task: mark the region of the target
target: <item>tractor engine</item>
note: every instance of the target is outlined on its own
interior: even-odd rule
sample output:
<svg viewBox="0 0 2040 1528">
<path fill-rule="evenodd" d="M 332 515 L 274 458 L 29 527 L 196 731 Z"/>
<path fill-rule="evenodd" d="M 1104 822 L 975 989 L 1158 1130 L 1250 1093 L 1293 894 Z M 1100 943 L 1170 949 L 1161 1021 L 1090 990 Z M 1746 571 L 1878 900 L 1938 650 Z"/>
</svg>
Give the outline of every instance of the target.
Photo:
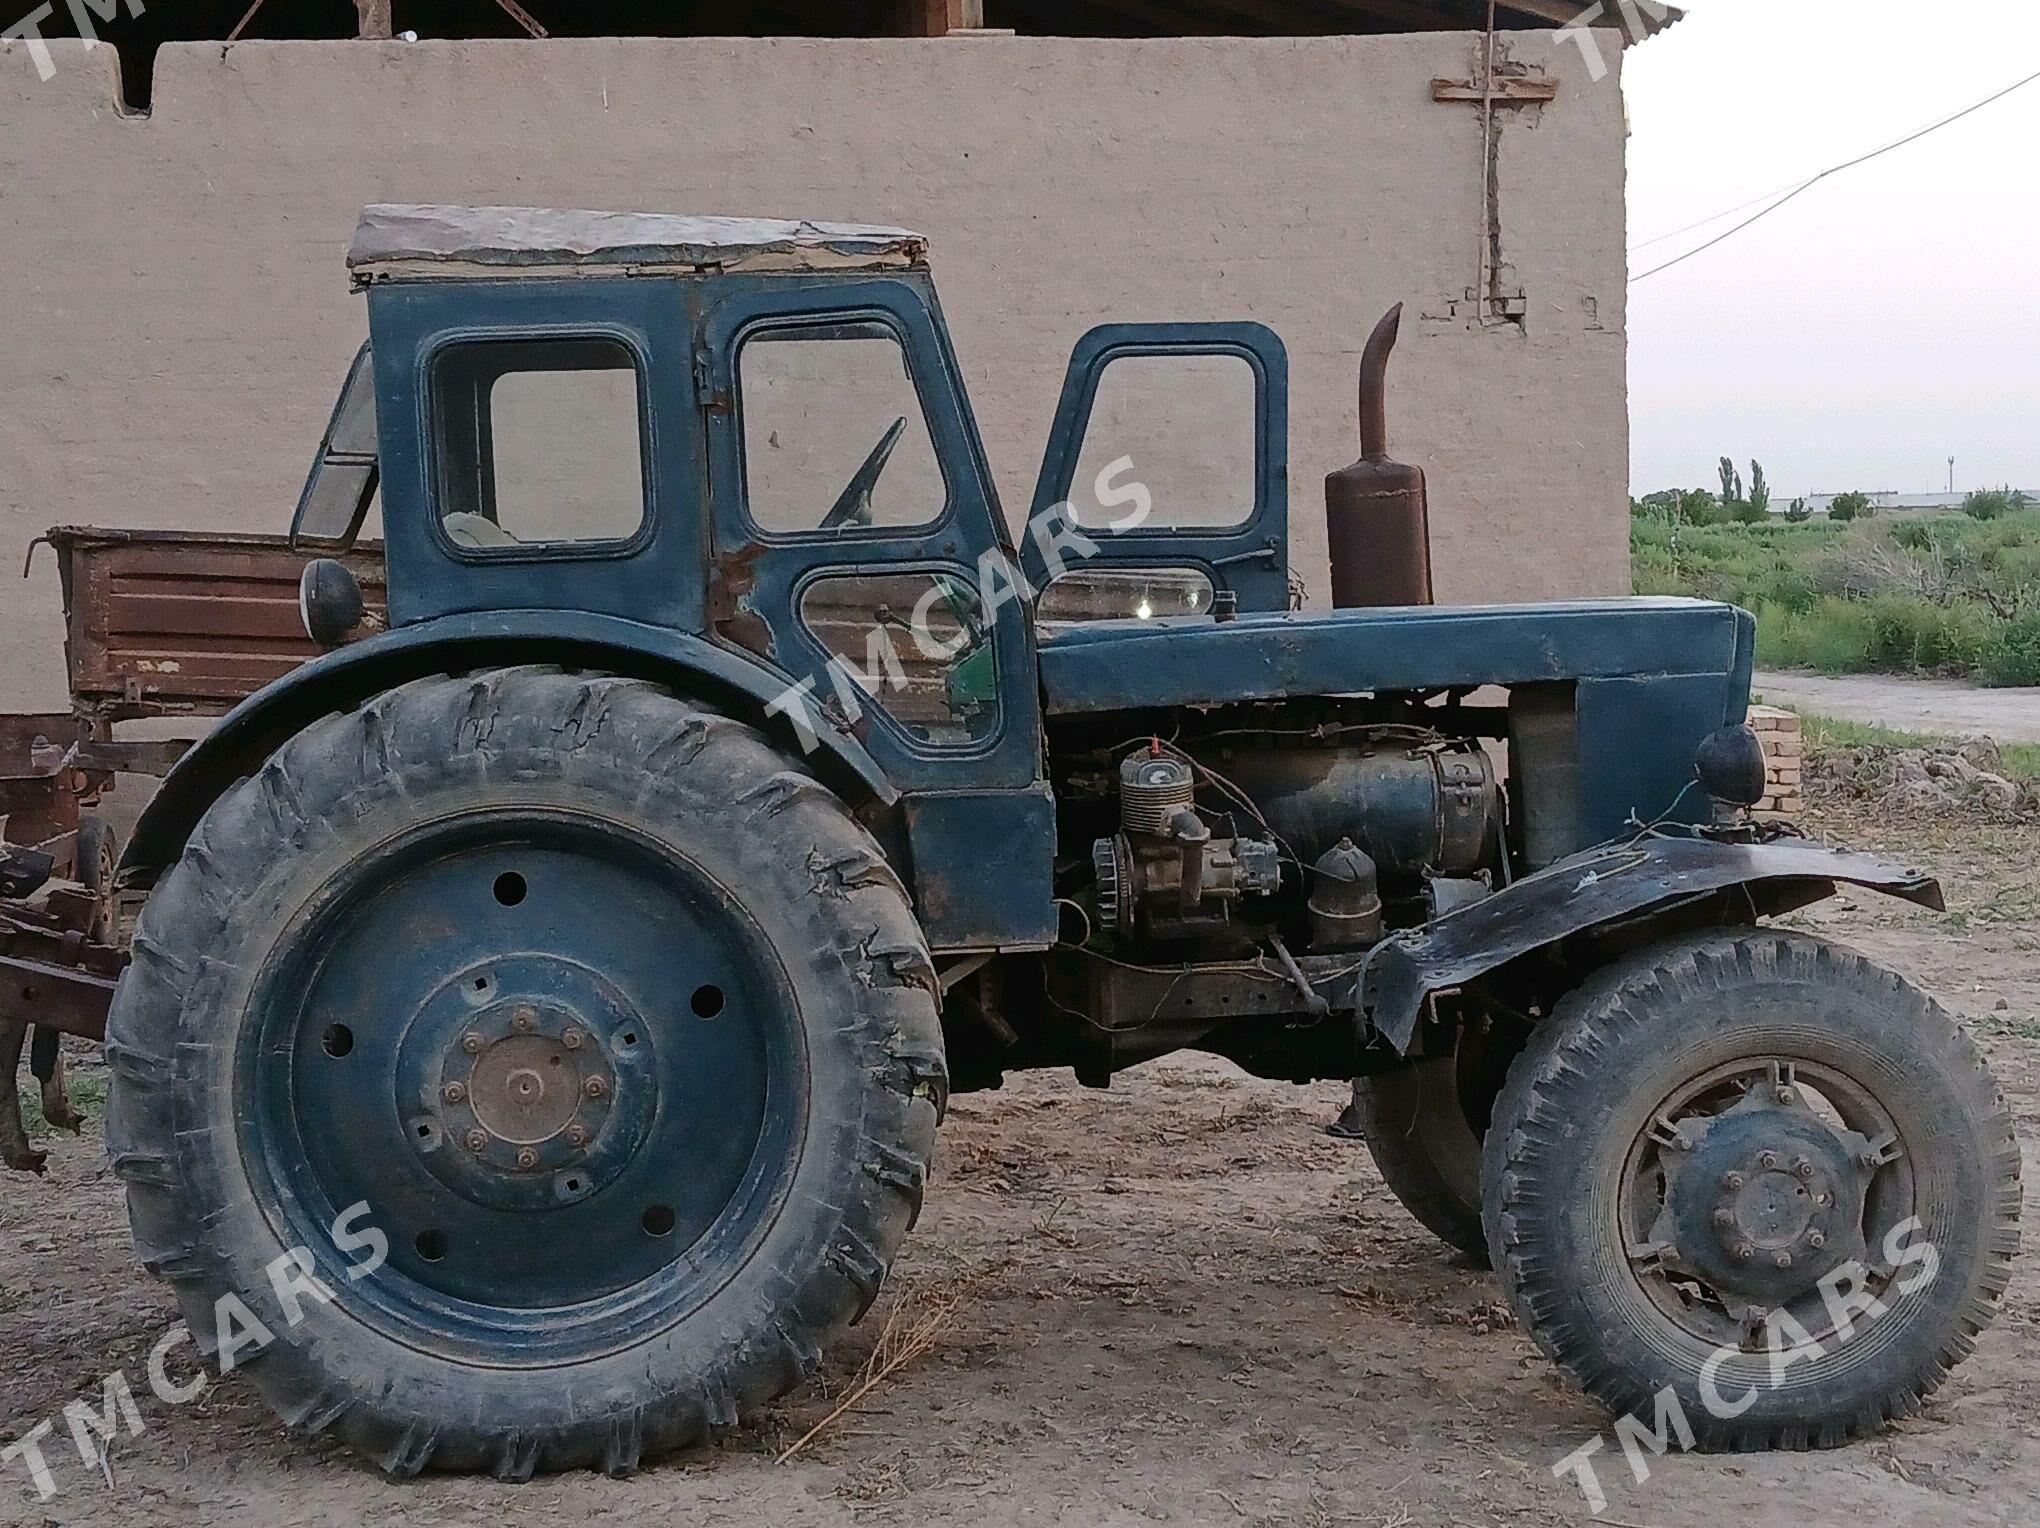
<svg viewBox="0 0 2040 1528">
<path fill-rule="evenodd" d="M 1272 897 L 1282 886 L 1279 846 L 1272 837 L 1241 837 L 1229 815 L 1209 825 L 1194 805 L 1197 778 L 1190 762 L 1156 745 L 1126 758 L 1119 769 L 1120 832 L 1093 845 L 1100 920 L 1106 932 L 1141 935 L 1159 941 L 1230 937 L 1235 915 L 1246 897 Z"/>
<path fill-rule="evenodd" d="M 1287 931 L 1315 954 L 1369 949 L 1392 927 L 1421 923 L 1488 894 L 1505 839 L 1503 797 L 1492 762 L 1477 741 L 1394 727 L 1349 743 L 1222 749 L 1222 775 L 1184 748 L 1155 741 L 1120 760 L 1116 777 L 1120 829 L 1092 846 L 1101 931 L 1134 943 L 1202 943 L 1218 951 L 1247 949 L 1269 934 Z M 1226 811 L 1201 810 L 1195 802 L 1202 784 L 1225 797 Z"/>
</svg>

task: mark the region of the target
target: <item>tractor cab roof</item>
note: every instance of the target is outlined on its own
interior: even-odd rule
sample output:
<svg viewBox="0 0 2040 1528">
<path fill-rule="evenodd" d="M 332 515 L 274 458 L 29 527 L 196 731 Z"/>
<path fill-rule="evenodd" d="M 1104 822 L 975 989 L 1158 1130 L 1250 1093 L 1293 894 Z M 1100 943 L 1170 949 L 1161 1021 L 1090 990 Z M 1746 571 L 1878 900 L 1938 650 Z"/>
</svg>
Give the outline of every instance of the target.
<svg viewBox="0 0 2040 1528">
<path fill-rule="evenodd" d="M 356 286 L 398 279 L 497 278 L 519 275 L 632 274 L 698 274 L 743 271 L 821 271 L 894 270 L 925 265 L 928 241 L 919 234 L 896 228 L 803 221 L 520 208 L 378 204 L 364 209 L 346 260 Z"/>
</svg>

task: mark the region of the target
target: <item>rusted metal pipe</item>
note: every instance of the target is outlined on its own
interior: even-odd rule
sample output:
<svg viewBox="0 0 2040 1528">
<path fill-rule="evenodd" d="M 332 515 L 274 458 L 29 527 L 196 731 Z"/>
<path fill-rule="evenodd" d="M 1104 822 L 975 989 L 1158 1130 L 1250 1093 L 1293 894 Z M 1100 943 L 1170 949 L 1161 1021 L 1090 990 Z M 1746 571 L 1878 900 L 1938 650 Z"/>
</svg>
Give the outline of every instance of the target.
<svg viewBox="0 0 2040 1528">
<path fill-rule="evenodd" d="M 1403 305 L 1397 303 L 1376 325 L 1363 350 L 1359 381 L 1359 417 L 1362 458 L 1369 460 L 1387 460 L 1386 389 L 1386 368 L 1398 338 Z"/>
</svg>

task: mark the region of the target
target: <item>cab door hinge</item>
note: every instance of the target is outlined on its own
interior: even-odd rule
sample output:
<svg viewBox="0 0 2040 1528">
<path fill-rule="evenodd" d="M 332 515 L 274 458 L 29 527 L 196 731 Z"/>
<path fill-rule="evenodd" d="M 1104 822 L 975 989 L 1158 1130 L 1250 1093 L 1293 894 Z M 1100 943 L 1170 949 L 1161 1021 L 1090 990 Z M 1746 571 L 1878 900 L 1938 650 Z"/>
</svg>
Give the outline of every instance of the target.
<svg viewBox="0 0 2040 1528">
<path fill-rule="evenodd" d="M 695 400 L 698 406 L 713 411 L 727 411 L 730 405 L 730 398 L 727 390 L 718 390 L 715 384 L 713 354 L 705 344 L 695 347 L 692 358 L 692 370 Z"/>
</svg>

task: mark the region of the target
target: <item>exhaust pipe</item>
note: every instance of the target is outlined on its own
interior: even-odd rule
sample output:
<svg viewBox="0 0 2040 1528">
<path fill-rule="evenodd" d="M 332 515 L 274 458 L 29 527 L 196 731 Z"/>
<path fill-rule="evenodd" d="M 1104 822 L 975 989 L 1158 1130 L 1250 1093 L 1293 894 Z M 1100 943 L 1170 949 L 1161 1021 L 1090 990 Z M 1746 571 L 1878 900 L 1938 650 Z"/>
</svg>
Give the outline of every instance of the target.
<svg viewBox="0 0 2040 1528">
<path fill-rule="evenodd" d="M 1376 325 L 1363 354 L 1359 383 L 1360 461 L 1326 478 L 1326 510 L 1334 605 L 1344 608 L 1435 604 L 1429 536 L 1426 479 L 1421 468 L 1391 461 L 1387 449 L 1385 373 L 1399 333 L 1402 306 L 1398 304 Z"/>
</svg>

